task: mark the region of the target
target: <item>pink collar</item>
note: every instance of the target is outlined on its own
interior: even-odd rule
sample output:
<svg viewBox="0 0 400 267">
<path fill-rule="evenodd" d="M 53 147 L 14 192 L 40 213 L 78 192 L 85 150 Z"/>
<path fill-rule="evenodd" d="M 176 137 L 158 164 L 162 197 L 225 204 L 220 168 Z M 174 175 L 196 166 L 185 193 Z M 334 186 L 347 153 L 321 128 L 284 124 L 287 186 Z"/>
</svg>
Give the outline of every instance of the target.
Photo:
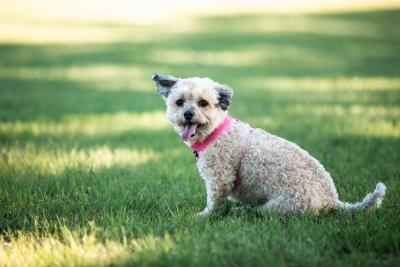
<svg viewBox="0 0 400 267">
<path fill-rule="evenodd" d="M 236 120 L 231 117 L 227 116 L 226 116 L 222 123 L 201 143 L 197 142 L 191 146 L 191 148 L 197 160 L 199 157 L 201 152 L 202 152 L 207 149 L 208 146 L 217 140 L 220 135 L 222 134 L 236 122 Z"/>
</svg>

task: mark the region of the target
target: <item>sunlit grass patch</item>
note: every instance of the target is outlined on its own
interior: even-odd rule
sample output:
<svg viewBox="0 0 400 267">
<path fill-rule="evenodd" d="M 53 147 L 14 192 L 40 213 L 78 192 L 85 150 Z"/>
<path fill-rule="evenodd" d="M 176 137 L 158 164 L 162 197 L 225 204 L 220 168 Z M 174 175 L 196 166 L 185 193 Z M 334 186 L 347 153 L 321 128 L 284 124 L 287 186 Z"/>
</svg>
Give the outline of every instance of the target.
<svg viewBox="0 0 400 267">
<path fill-rule="evenodd" d="M 166 61 L 173 64 L 197 64 L 208 65 L 231 66 L 249 66 L 254 65 L 258 58 L 263 55 L 261 51 L 223 51 L 219 52 L 213 51 L 205 51 L 185 50 L 179 49 L 181 50 L 157 50 L 151 51 L 149 56 L 149 60 L 156 62 L 164 63 Z"/>
<path fill-rule="evenodd" d="M 400 137 L 400 125 L 399 121 L 400 115 L 400 108 L 396 107 L 372 106 L 352 105 L 348 106 L 340 105 L 317 105 L 297 104 L 284 107 L 276 108 L 271 110 L 274 115 L 261 117 L 250 118 L 249 120 L 253 125 L 257 125 L 266 129 L 276 129 L 286 124 L 288 120 L 294 126 L 293 118 L 300 118 L 295 124 L 311 125 L 318 125 L 318 134 L 329 136 L 341 136 L 354 135 L 366 137 L 391 137 L 396 138 Z"/>
<path fill-rule="evenodd" d="M 267 90 L 274 90 L 279 91 L 283 90 L 288 91 L 304 90 L 311 91 L 373 91 L 387 90 L 400 91 L 400 78 L 396 77 L 338 77 L 334 78 L 302 77 L 298 78 L 288 77 L 267 77 L 263 78 L 255 78 L 245 79 L 241 82 L 245 85 L 251 86 L 258 89 Z"/>
<path fill-rule="evenodd" d="M 165 49 L 151 50 L 148 56 L 149 62 L 163 63 L 167 63 L 175 65 L 180 65 L 184 64 L 191 65 L 225 66 L 241 68 L 246 67 L 253 67 L 263 65 L 273 64 L 279 61 L 289 60 L 308 65 L 319 64 L 326 64 L 330 66 L 342 66 L 346 63 L 340 59 L 332 57 L 329 55 L 294 45 L 275 45 L 266 43 L 262 45 L 254 45 L 248 46 L 244 49 L 231 50 L 225 49 L 220 51 L 204 50 L 203 51 L 182 49 L 177 50 Z"/>
<path fill-rule="evenodd" d="M 30 134 L 34 136 L 46 135 L 47 136 L 81 136 L 112 135 L 128 131 L 149 130 L 157 130 L 167 128 L 167 123 L 164 111 L 153 111 L 155 112 L 134 113 L 124 112 L 99 115 L 69 115 L 60 121 L 54 122 L 33 121 L 23 122 L 0 122 L 0 134 L 11 135 Z"/>
<path fill-rule="evenodd" d="M 79 169 L 97 171 L 95 170 L 104 169 L 112 167 L 127 167 L 132 168 L 149 160 L 157 159 L 159 155 L 155 152 L 148 150 L 139 151 L 139 150 L 119 148 L 113 149 L 103 146 L 87 149 L 74 149 L 69 150 L 63 149 L 49 149 L 45 147 L 38 147 L 32 144 L 27 144 L 23 146 L 1 147 L 2 162 L 0 168 L 1 173 L 7 173 L 17 179 L 22 177 L 32 179 L 45 176 L 58 175 L 62 173 L 67 169 Z"/>
<path fill-rule="evenodd" d="M 96 65 L 83 66 L 57 67 L 48 68 L 38 67 L 0 67 L 0 78 L 11 78 L 25 80 L 67 80 L 79 82 L 90 82 L 90 85 L 85 88 L 92 89 L 111 90 L 120 89 L 136 91 L 151 91 L 153 88 L 150 80 L 151 74 L 151 70 L 142 66 L 111 64 L 98 64 Z"/>
<path fill-rule="evenodd" d="M 304 105 L 293 105 L 289 108 L 291 113 L 303 114 L 309 112 L 314 115 L 319 116 L 329 116 L 336 119 L 344 119 L 348 118 L 357 119 L 370 119 L 372 124 L 376 119 L 393 119 L 400 118 L 400 107 L 392 106 L 370 105 L 369 106 L 363 105 L 337 105 L 316 105 L 311 107 Z"/>
<path fill-rule="evenodd" d="M 154 32 L 139 27 L 135 25 L 128 24 L 124 24 L 120 26 L 100 25 L 94 23 L 88 24 L 76 22 L 36 21 L 9 21 L 5 20 L 0 25 L 0 42 L 4 43 L 35 44 L 46 44 L 50 43 L 55 44 L 79 44 L 124 42 L 128 41 L 133 42 L 145 42 L 153 38 Z"/>
<path fill-rule="evenodd" d="M 330 117 L 336 120 L 342 120 L 347 118 L 355 120 L 371 120 L 371 124 L 375 120 L 396 119 L 400 117 L 400 107 L 393 106 L 385 107 L 387 106 L 371 105 L 368 106 L 364 105 L 324 105 L 322 104 L 318 105 L 296 104 L 284 108 L 282 111 L 286 113 L 297 114 L 306 116 L 311 115 L 314 117 L 320 116 L 321 117 Z"/>
<path fill-rule="evenodd" d="M 55 235 L 40 236 L 37 234 L 19 232 L 17 235 L 9 237 L 10 240 L 0 240 L 0 266 L 30 266 L 34 267 L 39 266 L 110 266 L 130 263 L 131 264 L 138 260 L 143 254 L 162 253 L 167 253 L 174 248 L 174 242 L 168 234 L 162 237 L 158 237 L 151 235 L 136 239 L 130 239 L 124 238 L 120 241 L 108 240 L 102 240 L 96 237 L 96 232 L 93 230 L 86 231 L 82 234 L 71 230 L 64 226 L 61 230 L 59 234 Z"/>
<path fill-rule="evenodd" d="M 202 28 L 198 27 L 197 31 L 211 32 L 260 33 L 280 33 L 284 32 L 299 33 L 321 34 L 344 37 L 364 37 L 378 39 L 382 34 L 380 27 L 376 23 L 364 20 L 340 18 L 335 18 L 327 16 L 286 15 L 280 16 L 272 14 L 255 14 L 257 15 L 239 16 L 231 16 L 227 15 L 222 17 L 212 17 L 211 23 Z M 391 29 L 394 34 L 399 32 L 398 29 Z M 228 23 L 229 27 L 226 26 Z"/>
<path fill-rule="evenodd" d="M 357 60 L 361 60 L 364 58 L 385 58 L 390 59 L 397 56 L 399 52 L 397 47 L 394 45 L 390 45 L 383 43 L 362 43 L 362 44 L 354 42 L 348 42 L 345 47 L 351 57 Z"/>
</svg>

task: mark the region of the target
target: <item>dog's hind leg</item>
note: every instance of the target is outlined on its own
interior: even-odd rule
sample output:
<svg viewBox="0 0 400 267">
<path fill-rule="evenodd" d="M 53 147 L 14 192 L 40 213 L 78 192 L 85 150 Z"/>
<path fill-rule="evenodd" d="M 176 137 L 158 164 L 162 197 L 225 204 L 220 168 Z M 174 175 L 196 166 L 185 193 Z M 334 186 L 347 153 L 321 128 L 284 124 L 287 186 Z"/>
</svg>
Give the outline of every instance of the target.
<svg viewBox="0 0 400 267">
<path fill-rule="evenodd" d="M 292 210 L 285 202 L 285 197 L 281 195 L 278 196 L 270 199 L 265 203 L 257 207 L 260 211 L 264 211 L 273 212 L 278 211 L 282 212 L 286 212 Z"/>
<path fill-rule="evenodd" d="M 230 196 L 227 197 L 227 200 L 231 202 L 236 203 L 240 202 L 238 199 L 230 195 Z"/>
</svg>

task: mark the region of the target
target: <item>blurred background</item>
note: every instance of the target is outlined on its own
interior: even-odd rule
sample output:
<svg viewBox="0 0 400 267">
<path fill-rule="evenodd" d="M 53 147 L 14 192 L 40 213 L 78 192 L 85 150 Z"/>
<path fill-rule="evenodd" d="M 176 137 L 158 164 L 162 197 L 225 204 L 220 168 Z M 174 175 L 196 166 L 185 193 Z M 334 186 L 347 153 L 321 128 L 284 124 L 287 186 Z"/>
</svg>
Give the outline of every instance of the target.
<svg viewBox="0 0 400 267">
<path fill-rule="evenodd" d="M 271 31 L 294 31 L 305 30 L 310 24 L 305 25 L 306 21 L 291 21 L 292 15 L 327 13 L 354 12 L 400 8 L 400 0 L 298 0 L 284 0 L 280 1 L 260 0 L 238 0 L 234 1 L 222 0 L 215 1 L 209 0 L 200 1 L 192 0 L 185 1 L 173 0 L 166 2 L 155 0 L 150 0 L 142 2 L 125 0 L 108 1 L 104 0 L 97 1 L 93 0 L 83 1 L 73 0 L 69 1 L 61 0 L 26 0 L 12 1 L 0 0 L 0 27 L 1 31 L 0 40 L 7 43 L 76 43 L 99 42 L 139 41 L 150 34 L 144 36 L 138 34 L 134 35 L 132 31 L 140 25 L 152 25 L 165 26 L 164 31 L 173 32 L 196 32 L 200 26 L 196 18 L 213 15 L 219 15 L 232 16 L 240 14 L 263 14 L 264 19 L 268 18 L 273 14 L 290 14 L 286 18 L 291 24 L 276 25 L 281 21 L 259 21 L 255 24 L 242 25 L 241 29 Z M 342 24 L 337 24 L 335 30 L 347 28 Z M 357 24 L 361 27 L 365 26 L 364 31 L 371 30 L 365 25 Z M 293 28 L 293 24 L 304 23 Z M 112 25 L 117 29 L 109 29 Z M 311 27 L 308 31 L 316 30 Z M 351 27 L 348 31 L 355 30 Z M 311 23 L 315 27 L 315 23 Z M 329 31 L 329 27 L 325 27 Z"/>
<path fill-rule="evenodd" d="M 0 117 L 1 121 L 20 120 L 50 120 L 86 114 L 108 114 L 112 112 L 144 112 L 163 126 L 162 103 L 154 91 L 150 78 L 153 72 L 171 74 L 179 77 L 194 76 L 207 76 L 232 86 L 236 94 L 232 112 L 260 126 L 276 128 L 284 113 L 296 114 L 308 107 L 310 102 L 337 104 L 331 112 L 343 112 L 343 104 L 379 101 L 385 104 L 398 102 L 400 55 L 399 1 L 385 0 L 348 0 L 328 1 L 322 0 L 244 1 L 159 1 L 149 0 L 144 2 L 123 0 L 111 1 L 66 1 L 32 0 L 8 1 L 0 0 L 0 66 L 1 98 Z M 329 111 L 330 105 L 309 112 L 314 115 Z M 257 118 L 251 114 L 265 114 Z M 121 120 L 116 123 L 117 128 L 121 127 Z M 383 95 L 382 90 L 391 90 Z"/>
</svg>

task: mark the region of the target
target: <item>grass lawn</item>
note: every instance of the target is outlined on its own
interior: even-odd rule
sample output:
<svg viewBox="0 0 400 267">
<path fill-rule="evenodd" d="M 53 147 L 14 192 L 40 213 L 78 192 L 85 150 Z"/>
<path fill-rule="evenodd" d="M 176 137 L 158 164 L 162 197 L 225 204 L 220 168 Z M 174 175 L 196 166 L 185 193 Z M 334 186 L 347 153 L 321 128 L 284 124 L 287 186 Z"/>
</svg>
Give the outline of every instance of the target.
<svg viewBox="0 0 400 267">
<path fill-rule="evenodd" d="M 298 16 L 268 16 L 246 15 L 226 17 L 199 17 L 173 27 L 117 25 L 71 25 L 76 28 L 83 27 L 90 32 L 92 26 L 114 35 L 121 33 L 118 40 L 63 43 L 0 43 L 0 266 L 316 266 L 400 266 L 400 10 L 377 12 Z M 164 104 L 150 80 L 153 71 L 178 76 L 207 76 L 233 87 L 235 94 L 230 112 L 233 116 L 297 143 L 320 161 L 332 175 L 342 201 L 358 202 L 381 180 L 389 187 L 382 208 L 372 214 L 331 212 L 317 216 L 293 216 L 260 214 L 248 207 L 227 202 L 219 211 L 210 217 L 198 218 L 193 215 L 205 206 L 206 193 L 192 154 L 164 119 Z"/>
</svg>

